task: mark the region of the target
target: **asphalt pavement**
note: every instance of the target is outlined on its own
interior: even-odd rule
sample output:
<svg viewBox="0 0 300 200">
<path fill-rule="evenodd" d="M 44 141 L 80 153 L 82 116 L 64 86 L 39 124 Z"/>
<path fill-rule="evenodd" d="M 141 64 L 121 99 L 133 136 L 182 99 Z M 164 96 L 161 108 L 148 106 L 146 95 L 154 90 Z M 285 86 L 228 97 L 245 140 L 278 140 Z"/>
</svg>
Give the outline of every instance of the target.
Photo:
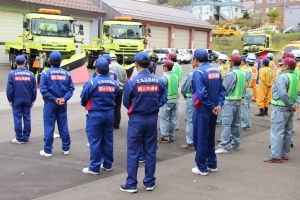
<svg viewBox="0 0 300 200">
<path fill-rule="evenodd" d="M 32 139 L 27 145 L 14 145 L 9 142 L 14 136 L 12 113 L 5 96 L 6 79 L 9 69 L 4 66 L 0 66 L 0 117 L 1 121 L 0 132 L 0 200 L 14 199 L 18 200 L 37 199 L 73 199 L 114 199 L 118 200 L 137 199 L 160 199 L 165 200 L 198 199 L 228 199 L 233 200 L 238 199 L 247 200 L 276 199 L 295 200 L 300 198 L 300 155 L 296 153 L 300 143 L 296 136 L 295 146 L 291 154 L 291 160 L 283 164 L 267 164 L 261 161 L 268 156 L 269 132 L 270 126 L 269 117 L 261 118 L 253 117 L 253 130 L 249 132 L 243 132 L 241 150 L 228 155 L 218 155 L 220 172 L 204 177 L 193 175 L 190 170 L 194 165 L 194 152 L 190 150 L 183 150 L 178 147 L 185 142 L 184 131 L 185 127 L 184 112 L 184 99 L 180 97 L 180 127 L 176 133 L 175 142 L 170 144 L 159 144 L 157 159 L 157 189 L 152 192 L 146 192 L 142 186 L 143 164 L 140 164 L 138 193 L 131 195 L 119 191 L 119 185 L 124 183 L 126 176 L 126 135 L 128 118 L 126 114 L 126 109 L 122 106 L 122 116 L 121 129 L 114 131 L 114 153 L 115 159 L 112 172 L 102 172 L 97 176 L 85 175 L 81 173 L 81 169 L 87 166 L 89 161 L 89 150 L 86 145 L 87 141 L 85 133 L 85 117 L 86 111 L 79 104 L 79 94 L 83 85 L 77 85 L 74 95 L 68 106 L 69 127 L 72 141 L 70 156 L 66 156 L 61 153 L 61 139 L 55 139 L 53 157 L 48 159 L 41 157 L 39 151 L 43 145 L 43 123 L 42 114 L 43 104 L 40 95 L 32 111 Z M 183 68 L 184 76 L 191 67 L 185 64 Z M 300 130 L 299 121 L 295 121 L 295 131 Z M 158 75 L 162 75 L 162 68 L 158 65 Z M 221 131 L 218 125 L 217 130 L 217 139 Z M 258 110 L 253 105 L 253 114 Z"/>
</svg>

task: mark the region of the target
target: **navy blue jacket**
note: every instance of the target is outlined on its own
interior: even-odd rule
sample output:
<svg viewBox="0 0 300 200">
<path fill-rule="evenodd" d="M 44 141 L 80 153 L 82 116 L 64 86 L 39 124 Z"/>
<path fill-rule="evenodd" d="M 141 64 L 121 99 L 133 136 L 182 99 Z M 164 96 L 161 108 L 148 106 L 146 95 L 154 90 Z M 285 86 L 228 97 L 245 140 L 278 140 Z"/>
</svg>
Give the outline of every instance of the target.
<svg viewBox="0 0 300 200">
<path fill-rule="evenodd" d="M 105 111 L 109 110 L 114 109 L 115 103 L 115 97 L 118 93 L 119 91 L 119 87 L 117 82 L 109 76 L 99 74 L 101 75 L 98 75 L 94 78 L 86 83 L 83 88 L 81 95 L 81 105 L 85 107 L 87 111 Z"/>
<path fill-rule="evenodd" d="M 21 67 L 11 72 L 10 72 L 8 76 L 7 88 L 6 90 L 7 98 L 10 103 L 12 103 L 13 107 L 25 106 L 29 106 L 29 108 L 36 99 L 37 94 L 36 87 L 36 82 L 34 74 L 26 69 L 25 67 Z"/>
<path fill-rule="evenodd" d="M 222 84 L 222 79 L 220 71 L 209 63 L 207 62 L 206 62 L 194 70 L 192 84 L 192 88 L 194 107 L 195 105 L 196 110 L 201 111 L 211 111 L 217 106 L 222 106 L 224 101 L 225 95 L 225 89 Z"/>
<path fill-rule="evenodd" d="M 167 101 L 167 97 L 166 86 L 163 81 L 163 80 L 156 76 L 150 73 L 148 69 L 141 71 L 135 76 L 129 80 L 127 82 L 124 89 L 124 93 L 123 102 L 124 106 L 128 109 L 128 114 L 131 115 L 153 115 L 153 114 L 157 115 L 160 107 L 164 105 Z"/>
<path fill-rule="evenodd" d="M 107 76 L 111 77 L 112 79 L 117 80 L 118 76 L 117 78 L 117 73 L 114 71 L 110 69 L 109 68 L 109 72 Z M 95 72 L 94 71 L 93 78 L 94 78 L 99 74 Z"/>
<path fill-rule="evenodd" d="M 53 67 L 52 65 L 52 67 L 45 71 L 41 74 L 40 83 L 40 91 L 44 99 L 44 101 L 50 101 L 55 103 L 56 99 L 59 98 L 64 98 L 66 102 L 71 98 L 75 89 L 72 79 L 69 73 L 65 70 L 59 67 Z"/>
</svg>

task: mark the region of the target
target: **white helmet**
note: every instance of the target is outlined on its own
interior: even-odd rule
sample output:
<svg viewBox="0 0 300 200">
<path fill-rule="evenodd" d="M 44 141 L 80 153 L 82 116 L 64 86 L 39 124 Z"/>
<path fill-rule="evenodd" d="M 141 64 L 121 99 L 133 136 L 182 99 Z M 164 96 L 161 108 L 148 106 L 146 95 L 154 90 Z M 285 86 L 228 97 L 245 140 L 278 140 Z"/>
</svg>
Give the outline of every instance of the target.
<svg viewBox="0 0 300 200">
<path fill-rule="evenodd" d="M 253 63 L 255 63 L 257 59 L 255 55 L 256 54 L 251 53 L 250 55 L 249 53 L 246 59 L 246 62 Z"/>
<path fill-rule="evenodd" d="M 292 52 L 295 58 L 295 60 L 300 61 L 300 50 L 292 50 Z"/>
<path fill-rule="evenodd" d="M 228 61 L 226 60 L 228 60 L 228 56 L 225 54 L 220 54 L 218 58 L 220 60 Z"/>
<path fill-rule="evenodd" d="M 238 54 L 239 56 L 239 51 L 236 49 L 232 51 L 232 54 Z"/>
<path fill-rule="evenodd" d="M 115 54 L 111 53 L 109 54 L 111 58 L 111 60 L 117 60 L 117 56 Z"/>
</svg>

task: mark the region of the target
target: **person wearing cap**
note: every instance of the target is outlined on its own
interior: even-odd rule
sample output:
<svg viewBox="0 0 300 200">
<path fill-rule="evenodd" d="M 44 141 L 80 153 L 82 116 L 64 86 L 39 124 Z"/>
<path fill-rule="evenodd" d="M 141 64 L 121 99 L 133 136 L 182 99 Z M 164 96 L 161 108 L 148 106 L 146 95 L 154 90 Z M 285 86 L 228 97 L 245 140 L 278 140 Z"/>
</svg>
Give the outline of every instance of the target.
<svg viewBox="0 0 300 200">
<path fill-rule="evenodd" d="M 241 69 L 245 72 L 246 76 L 246 92 L 244 96 L 244 101 L 242 105 L 241 106 L 241 127 L 243 130 L 250 131 L 251 129 L 251 105 L 253 93 L 252 84 L 251 79 L 252 81 L 252 73 L 251 73 L 253 65 L 252 66 L 252 62 L 247 62 L 247 57 L 243 56 L 242 59 Z"/>
<path fill-rule="evenodd" d="M 117 80 L 119 87 L 120 91 L 115 98 L 115 102 L 114 117 L 114 127 L 115 129 L 119 129 L 120 128 L 121 116 L 121 106 L 122 102 L 123 90 L 125 84 L 127 80 L 127 75 L 125 70 L 117 61 L 117 56 L 114 54 L 110 54 L 111 60 L 111 62 L 109 66 L 110 71 L 114 71 L 117 76 Z"/>
<path fill-rule="evenodd" d="M 284 59 L 290 57 L 288 58 L 292 58 L 295 59 L 294 54 L 290 52 L 284 52 L 281 57 L 278 61 L 278 67 L 276 71 L 274 76 L 274 80 L 276 80 L 276 79 L 280 74 L 282 70 L 283 62 Z"/>
<path fill-rule="evenodd" d="M 268 110 L 270 103 L 272 90 L 272 86 L 274 81 L 274 75 L 273 71 L 269 66 L 269 58 L 268 60 L 267 58 L 262 61 L 262 66 L 260 70 L 259 71 L 259 79 L 257 95 L 257 105 L 259 108 L 259 113 L 255 115 L 257 116 L 264 117 L 262 116 L 268 115 Z"/>
<path fill-rule="evenodd" d="M 231 150 L 239 150 L 240 146 L 241 120 L 241 106 L 244 101 L 244 97 L 246 93 L 246 75 L 244 71 L 240 68 L 241 62 L 241 57 L 236 54 L 232 54 L 229 60 L 230 62 L 230 69 L 223 83 L 226 90 L 225 97 L 224 105 L 222 109 L 222 122 L 221 139 L 220 148 L 216 150 L 216 154 L 230 153 Z"/>
<path fill-rule="evenodd" d="M 193 141 L 196 152 L 195 159 L 196 166 L 192 169 L 192 173 L 205 176 L 208 175 L 208 171 L 213 172 L 218 171 L 217 166 L 217 158 L 215 152 L 215 132 L 217 116 L 220 112 L 224 101 L 225 89 L 222 84 L 222 79 L 220 71 L 209 63 L 208 54 L 207 50 L 199 48 L 195 50 L 192 64 L 195 69 L 193 75 L 192 84 L 193 104 L 195 109 L 193 115 Z"/>
<path fill-rule="evenodd" d="M 148 69 L 150 62 L 150 58 L 148 54 L 144 52 L 140 52 L 135 55 L 134 60 L 136 68 L 139 73 L 135 76 L 128 80 L 124 88 L 123 104 L 128 110 L 129 119 L 127 133 L 127 175 L 126 184 L 120 186 L 120 190 L 126 192 L 133 193 L 137 192 L 137 173 L 139 162 L 139 156 L 142 145 L 145 156 L 145 177 L 143 182 L 148 192 L 154 190 L 156 178 L 155 177 L 156 156 L 157 146 L 157 121 L 159 108 L 163 106 L 167 101 L 166 85 L 160 78 L 150 73 Z"/>
<path fill-rule="evenodd" d="M 217 63 L 218 61 L 219 65 L 218 69 L 220 70 L 222 77 L 223 82 L 229 69 L 228 61 L 228 57 L 227 54 L 225 54 L 221 53 L 218 58 Z M 222 113 L 220 112 L 217 118 L 217 123 L 221 123 L 222 115 Z"/>
<path fill-rule="evenodd" d="M 160 129 L 162 137 L 159 140 L 159 142 L 164 143 L 172 143 L 175 135 L 174 132 L 175 132 L 176 124 L 175 124 L 178 99 L 178 91 L 179 81 L 178 76 L 174 73 L 173 68 L 174 62 L 170 60 L 166 60 L 163 66 L 164 73 L 162 78 L 166 84 L 167 86 L 168 101 L 166 103 L 161 109 L 160 112 Z"/>
<path fill-rule="evenodd" d="M 169 53 L 168 56 L 169 59 L 174 62 L 174 65 L 172 71 L 177 75 L 178 79 L 178 82 L 179 84 L 182 79 L 182 68 L 180 64 L 178 62 L 177 58 L 177 54 L 175 53 Z M 175 118 L 175 130 L 178 130 L 179 128 L 179 102 L 177 102 Z"/>
<path fill-rule="evenodd" d="M 272 53 L 268 53 L 266 57 L 267 58 L 268 58 L 270 62 L 269 61 L 269 66 L 273 71 L 275 68 L 275 64 L 273 60 L 274 60 L 274 54 Z"/>
<path fill-rule="evenodd" d="M 109 70 L 109 72 L 110 73 L 106 74 L 115 80 L 117 80 L 117 75 L 115 71 L 111 70 Z M 111 58 L 109 54 L 103 54 L 99 57 L 105 59 L 110 64 L 112 59 Z M 97 76 L 98 74 L 97 68 L 93 75 L 93 78 Z M 94 66 L 96 63 L 95 61 Z"/>
<path fill-rule="evenodd" d="M 109 64 L 106 59 L 102 58 L 98 58 L 95 64 L 98 74 L 98 75 L 91 80 L 86 82 L 81 93 L 81 105 L 84 106 L 88 113 L 86 117 L 86 132 L 90 146 L 90 162 L 89 167 L 83 169 L 82 172 L 86 174 L 90 174 L 95 175 L 100 173 L 100 165 L 103 170 L 108 171 L 112 171 L 113 157 L 113 140 L 114 118 L 115 97 L 119 92 L 119 87 L 117 81 L 116 81 L 108 75 L 109 71 Z"/>
<path fill-rule="evenodd" d="M 294 71 L 296 66 L 296 62 L 295 59 L 288 57 L 283 60 L 282 72 L 277 78 L 273 87 L 271 105 L 272 103 L 271 126 L 270 136 L 271 140 L 271 156 L 263 161 L 270 163 L 281 163 L 285 161 L 289 160 L 289 156 L 291 145 L 291 140 L 293 129 L 293 124 L 294 112 L 296 112 L 300 104 L 299 77 Z"/>
<path fill-rule="evenodd" d="M 251 87 L 250 87 L 252 91 L 253 95 L 252 96 L 252 101 L 256 102 L 257 96 L 257 87 L 258 71 L 258 65 L 256 55 L 253 53 L 249 53 L 246 60 L 248 66 L 251 68 L 251 84 L 250 82 Z"/>
<path fill-rule="evenodd" d="M 73 92 L 75 88 L 71 77 L 69 72 L 60 67 L 61 62 L 62 58 L 61 53 L 57 51 L 52 51 L 49 57 L 51 66 L 48 70 L 46 70 L 41 74 L 40 87 L 40 91 L 43 97 L 44 103 L 43 115 L 44 117 L 44 148 L 40 152 L 40 156 L 50 157 L 52 156 L 53 142 L 53 137 L 56 120 L 57 122 L 58 128 L 60 136 L 62 140 L 62 151 L 64 155 L 68 155 L 70 147 L 71 142 L 70 137 L 68 126 L 67 113 L 67 101 L 73 96 Z"/>
<path fill-rule="evenodd" d="M 7 98 L 12 108 L 13 114 L 15 134 L 15 138 L 11 142 L 15 144 L 21 144 L 26 143 L 30 140 L 31 126 L 31 109 L 36 99 L 37 92 L 36 89 L 36 82 L 35 77 L 33 73 L 26 69 L 26 59 L 24 55 L 18 55 L 15 60 L 16 60 L 17 70 L 12 71 L 8 74 L 8 78 L 6 92 Z M 24 124 L 24 128 L 22 125 L 22 119 Z"/>
<path fill-rule="evenodd" d="M 185 78 L 181 87 L 181 93 L 184 98 L 186 102 L 186 109 L 185 113 L 186 125 L 185 133 L 186 139 L 186 143 L 179 146 L 183 149 L 188 149 L 192 150 L 194 149 L 193 138 L 193 123 L 192 121 L 194 109 L 193 103 L 192 92 L 192 83 L 193 73 L 196 66 L 191 66 L 193 67 L 192 69 L 188 71 L 186 78 Z"/>
</svg>

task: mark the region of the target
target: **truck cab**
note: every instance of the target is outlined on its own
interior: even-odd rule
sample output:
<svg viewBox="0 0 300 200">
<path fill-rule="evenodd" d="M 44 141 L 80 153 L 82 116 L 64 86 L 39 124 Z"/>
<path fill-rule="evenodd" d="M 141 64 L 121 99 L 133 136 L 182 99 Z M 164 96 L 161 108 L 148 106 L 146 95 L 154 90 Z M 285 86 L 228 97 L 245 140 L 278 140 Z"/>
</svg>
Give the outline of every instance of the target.
<svg viewBox="0 0 300 200">
<path fill-rule="evenodd" d="M 29 68 L 31 68 L 34 61 L 41 53 L 48 56 L 52 51 L 56 50 L 62 52 L 63 59 L 67 59 L 74 55 L 76 50 L 75 31 L 75 20 L 70 16 L 61 15 L 61 12 L 58 10 L 46 9 L 39 9 L 39 12 L 35 13 L 28 13 L 24 15 L 23 22 L 23 33 L 20 37 L 19 42 L 7 42 L 5 45 L 5 50 L 9 55 L 11 67 L 14 68 L 14 57 L 19 54 L 27 54 L 28 60 Z M 83 32 L 83 27 L 80 25 L 80 31 Z"/>
<path fill-rule="evenodd" d="M 244 53 L 256 53 L 261 52 L 266 50 L 270 50 L 271 46 L 271 36 L 267 34 L 261 33 L 254 33 L 246 35 L 243 39 L 243 49 Z"/>
<path fill-rule="evenodd" d="M 133 58 L 136 53 L 144 50 L 144 25 L 138 22 L 132 22 L 128 17 L 127 22 L 125 18 L 115 18 L 115 21 L 105 21 L 103 24 L 103 28 L 102 43 L 104 48 L 107 53 L 112 53 L 116 54 L 119 63 L 124 64 L 132 64 Z"/>
</svg>

